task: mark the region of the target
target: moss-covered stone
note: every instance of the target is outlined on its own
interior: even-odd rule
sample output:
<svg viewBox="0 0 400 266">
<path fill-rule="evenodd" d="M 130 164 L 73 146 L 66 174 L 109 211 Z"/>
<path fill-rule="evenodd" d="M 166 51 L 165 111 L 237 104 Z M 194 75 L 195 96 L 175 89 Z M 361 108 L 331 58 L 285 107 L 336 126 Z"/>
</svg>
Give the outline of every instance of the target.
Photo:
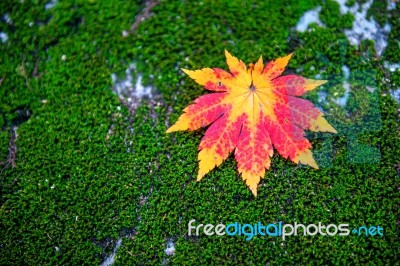
<svg viewBox="0 0 400 266">
<path fill-rule="evenodd" d="M 98 265 L 112 253 L 118 239 L 123 240 L 114 260 L 120 265 L 187 264 L 199 265 L 232 264 L 392 264 L 399 261 L 399 191 L 398 158 L 400 154 L 398 104 L 389 96 L 389 89 L 400 85 L 399 71 L 390 73 L 383 67 L 383 60 L 399 58 L 396 42 L 400 31 L 392 30 L 387 50 L 382 58 L 376 57 L 373 42 L 365 41 L 359 47 L 351 46 L 343 32 L 353 18 L 339 15 L 337 3 L 330 1 L 183 1 L 160 1 L 133 33 L 123 37 L 123 31 L 129 29 L 144 6 L 141 1 L 81 1 L 59 1 L 50 9 L 44 9 L 46 1 L 0 2 L 0 10 L 8 15 L 12 21 L 0 20 L 0 32 L 6 32 L 10 40 L 0 45 L 0 163 L 8 160 L 11 127 L 17 126 L 16 152 L 16 167 L 0 164 L 0 265 L 42 265 L 47 264 Z M 296 51 L 287 72 L 329 80 L 329 84 L 306 96 L 326 111 L 327 119 L 339 129 L 339 135 L 309 133 L 321 170 L 294 165 L 276 154 L 255 198 L 240 179 L 234 160 L 230 158 L 200 182 L 196 182 L 198 144 L 204 131 L 165 134 L 166 127 L 176 121 L 183 108 L 205 91 L 180 72 L 179 68 L 225 67 L 223 52 L 225 48 L 247 62 L 255 61 L 261 54 L 268 60 Z M 187 225 L 192 218 L 199 223 L 263 222 L 347 224 L 351 226 L 378 225 L 384 227 L 384 237 L 298 236 L 285 239 L 258 236 L 247 242 L 244 237 L 188 236 Z M 111 91 L 111 72 L 121 77 L 132 61 L 143 76 L 143 83 L 155 85 L 162 99 L 156 106 L 145 101 L 131 114 Z M 328 28 L 314 26 L 306 33 L 297 33 L 294 28 L 302 13 L 322 5 L 321 18 Z M 344 94 L 343 84 L 345 80 L 353 86 L 345 107 L 338 107 L 335 101 Z M 175 254 L 169 257 L 164 251 L 169 240 L 175 244 Z M 359 163 L 364 157 L 375 157 L 374 163 Z M 346 80 L 342 68 L 345 64 L 350 70 L 350 77 Z M 372 14 L 378 21 L 385 21 L 384 14 Z M 389 21 L 398 21 L 399 15 L 393 12 Z M 321 102 L 319 92 L 326 92 L 326 100 Z M 374 87 L 373 93 L 366 90 L 366 85 Z M 361 153 L 356 149 L 366 147 Z"/>
</svg>

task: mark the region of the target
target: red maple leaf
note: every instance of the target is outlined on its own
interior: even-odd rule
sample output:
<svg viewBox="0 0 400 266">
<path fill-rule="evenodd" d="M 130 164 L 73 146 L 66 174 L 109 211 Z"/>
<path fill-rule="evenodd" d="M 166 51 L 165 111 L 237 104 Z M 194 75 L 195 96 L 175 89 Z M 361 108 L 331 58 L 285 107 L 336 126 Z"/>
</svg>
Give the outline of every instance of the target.
<svg viewBox="0 0 400 266">
<path fill-rule="evenodd" d="M 335 129 L 327 122 L 320 111 L 309 101 L 295 97 L 300 96 L 326 82 L 325 80 L 313 80 L 294 75 L 280 76 L 291 58 L 292 54 L 269 62 L 265 67 L 261 56 L 257 63 L 246 68 L 243 62 L 225 51 L 230 73 L 218 68 L 205 68 L 193 71 L 181 69 L 199 84 L 204 86 L 207 90 L 218 92 L 199 97 L 192 104 L 185 108 L 183 113 L 175 124 L 168 129 L 166 133 L 182 130 L 195 130 L 209 125 L 200 144 L 198 157 L 199 163 L 198 182 L 206 174 L 225 160 L 233 150 L 238 165 L 238 169 L 247 185 L 256 196 L 257 186 L 265 174 L 265 169 L 269 169 L 274 147 L 280 155 L 296 163 L 306 164 L 314 168 L 318 168 L 310 150 L 311 144 L 304 136 L 304 130 L 321 131 L 336 133 Z"/>
</svg>

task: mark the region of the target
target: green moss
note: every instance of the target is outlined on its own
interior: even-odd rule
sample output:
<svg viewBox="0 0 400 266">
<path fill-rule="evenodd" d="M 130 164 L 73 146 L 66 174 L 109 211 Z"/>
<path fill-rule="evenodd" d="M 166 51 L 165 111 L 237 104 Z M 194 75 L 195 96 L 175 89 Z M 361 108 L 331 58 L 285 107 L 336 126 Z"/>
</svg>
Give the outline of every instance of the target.
<svg viewBox="0 0 400 266">
<path fill-rule="evenodd" d="M 347 7 L 351 7 L 355 5 L 356 1 L 357 0 L 350 0 L 345 2 L 347 3 L 345 4 Z"/>
<path fill-rule="evenodd" d="M 400 31 L 400 27 L 397 23 L 393 23 L 395 24 L 392 24 L 392 30 L 389 35 L 387 48 L 385 50 L 383 54 L 384 59 L 390 62 L 397 63 L 395 62 L 400 62 L 400 55 L 399 51 L 400 49 L 400 43 L 397 32 L 399 32 Z M 392 23 L 395 21 L 391 20 L 393 21 Z"/>
<path fill-rule="evenodd" d="M 113 250 L 117 239 L 123 239 L 116 256 L 116 264 L 127 265 L 180 264 L 278 264 L 390 264 L 399 261 L 399 245 L 397 221 L 399 216 L 399 178 L 396 166 L 400 152 L 398 105 L 388 94 L 388 90 L 400 84 L 399 72 L 389 73 L 381 67 L 384 62 L 375 58 L 373 43 L 367 41 L 358 47 L 350 46 L 343 32 L 353 18 L 339 15 L 335 2 L 303 1 L 276 2 L 208 1 L 162 1 L 152 9 L 152 16 L 143 21 L 134 33 L 123 38 L 122 32 L 129 29 L 143 6 L 142 2 L 92 1 L 58 2 L 52 9 L 44 10 L 45 0 L 12 4 L 2 0 L 0 10 L 10 15 L 12 25 L 0 20 L 0 30 L 8 33 L 9 41 L 0 46 L 0 78 L 4 79 L 0 87 L 0 161 L 7 160 L 11 126 L 18 124 L 16 167 L 0 168 L 0 265 L 45 264 L 99 265 Z M 272 159 L 272 164 L 260 186 L 258 197 L 254 198 L 237 172 L 233 155 L 200 182 L 196 182 L 198 145 L 205 130 L 165 134 L 166 128 L 177 120 L 183 108 L 206 91 L 182 74 L 179 68 L 226 67 L 223 52 L 225 48 L 246 62 L 255 61 L 261 53 L 268 60 L 296 51 L 287 70 L 312 79 L 318 74 L 330 83 L 305 96 L 324 109 L 327 118 L 340 131 L 337 135 L 307 133 L 312 142 L 320 170 L 297 166 L 276 154 Z M 290 237 L 284 242 L 279 238 L 257 237 L 247 242 L 241 237 L 195 237 L 187 235 L 187 224 L 192 218 L 201 223 L 268 223 L 277 221 L 311 223 L 363 225 L 380 225 L 385 228 L 384 237 Z M 143 74 L 144 83 L 154 85 L 162 97 L 159 105 L 145 102 L 131 115 L 111 91 L 111 72 L 121 77 L 131 62 L 135 62 L 139 73 Z M 302 13 L 322 4 L 321 18 L 328 28 L 313 27 L 310 32 L 298 33 L 293 30 Z M 339 108 L 334 101 L 344 95 L 342 65 L 347 65 L 352 72 L 348 80 L 354 87 L 344 108 Z M 387 55 L 383 59 L 398 56 L 395 46 L 399 31 L 391 31 Z M 175 243 L 175 256 L 167 256 L 164 250 L 169 239 Z M 379 151 L 379 162 L 359 164 L 362 158 L 376 156 Z M 328 100 L 319 103 L 318 92 L 325 92 Z M 31 113 L 28 119 L 22 119 L 20 113 L 25 110 Z M 366 85 L 375 87 L 374 94 L 364 89 Z M 399 19 L 394 13 L 390 20 Z"/>
<path fill-rule="evenodd" d="M 382 26 L 388 21 L 388 17 L 391 17 L 386 15 L 384 15 L 388 13 L 387 7 L 388 3 L 389 2 L 381 1 L 373 1 L 371 6 L 367 12 L 367 17 L 369 17 L 373 16 L 375 20 L 381 26 Z"/>
<path fill-rule="evenodd" d="M 320 18 L 323 23 L 328 27 L 330 28 L 334 28 L 342 30 L 346 28 L 351 28 L 354 20 L 354 16 L 350 13 L 349 13 L 342 15 L 340 13 L 340 7 L 338 3 L 336 1 L 332 0 L 326 0 L 322 6 L 322 9 L 320 13 Z"/>
</svg>

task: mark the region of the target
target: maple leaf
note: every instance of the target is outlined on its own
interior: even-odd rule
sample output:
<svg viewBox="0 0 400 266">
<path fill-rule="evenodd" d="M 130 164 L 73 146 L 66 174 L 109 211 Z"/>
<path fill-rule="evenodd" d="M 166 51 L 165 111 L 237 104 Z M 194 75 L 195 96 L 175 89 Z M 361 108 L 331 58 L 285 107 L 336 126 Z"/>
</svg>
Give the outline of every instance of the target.
<svg viewBox="0 0 400 266">
<path fill-rule="evenodd" d="M 261 56 L 256 64 L 250 64 L 248 69 L 243 62 L 225 50 L 226 58 L 230 73 L 218 68 L 204 68 L 200 70 L 182 70 L 198 83 L 207 89 L 216 93 L 204 95 L 196 99 L 194 103 L 185 108 L 183 113 L 175 124 L 168 129 L 166 133 L 182 130 L 194 130 L 210 125 L 200 143 L 198 156 L 199 166 L 197 181 L 201 180 L 203 176 L 219 165 L 234 151 L 238 169 L 243 179 L 254 195 L 257 196 L 257 185 L 265 174 L 265 170 L 269 169 L 274 147 L 280 155 L 296 163 L 306 164 L 314 168 L 318 168 L 310 150 L 311 144 L 304 136 L 304 130 L 319 131 L 337 133 L 335 129 L 326 121 L 322 114 L 311 102 L 297 97 L 325 83 L 325 80 L 313 80 L 295 75 L 280 76 L 285 69 L 292 54 L 277 59 L 268 63 L 265 67 Z"/>
</svg>

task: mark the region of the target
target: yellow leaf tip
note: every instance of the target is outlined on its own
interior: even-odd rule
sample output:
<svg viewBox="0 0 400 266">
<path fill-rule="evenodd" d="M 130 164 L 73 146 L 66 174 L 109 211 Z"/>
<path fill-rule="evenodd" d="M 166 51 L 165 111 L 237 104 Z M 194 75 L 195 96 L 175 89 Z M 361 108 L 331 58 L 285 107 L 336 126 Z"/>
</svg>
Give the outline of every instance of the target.
<svg viewBox="0 0 400 266">
<path fill-rule="evenodd" d="M 182 126 L 182 125 L 178 119 L 177 123 L 176 123 L 166 130 L 166 133 L 169 133 L 179 131 L 183 131 L 189 129 L 186 127 Z"/>
<path fill-rule="evenodd" d="M 320 169 L 319 168 L 312 155 L 312 152 L 308 149 L 299 154 L 298 158 L 298 162 L 299 162 L 305 165 L 310 165 L 308 166 L 312 167 L 316 169 Z"/>
<path fill-rule="evenodd" d="M 254 188 L 250 188 L 251 191 L 256 198 L 257 196 L 257 188 L 256 187 Z"/>
<path fill-rule="evenodd" d="M 317 119 L 313 121 L 311 126 L 310 129 L 311 130 L 315 132 L 326 132 L 337 133 L 337 132 L 329 122 L 324 118 L 322 112 L 317 118 Z"/>
<path fill-rule="evenodd" d="M 256 198 L 257 195 L 257 191 L 258 185 L 260 181 L 264 175 L 265 172 L 259 174 L 255 174 L 247 171 L 243 171 L 239 170 L 240 174 L 241 172 L 242 178 L 245 182 L 246 180 L 246 184 Z"/>
<path fill-rule="evenodd" d="M 189 70 L 187 69 L 181 68 L 181 69 L 184 73 L 189 75 L 192 71 L 193 70 Z"/>
<path fill-rule="evenodd" d="M 196 181 L 198 182 L 201 181 L 201 180 L 204 176 L 205 174 L 204 173 L 199 171 L 197 177 Z"/>
<path fill-rule="evenodd" d="M 225 53 L 226 58 L 233 57 L 232 55 L 229 51 L 225 49 L 224 51 Z"/>
<path fill-rule="evenodd" d="M 281 59 L 286 61 L 286 64 L 289 62 L 292 57 L 294 53 L 295 52 L 293 52 L 289 54 L 281 58 Z"/>
<path fill-rule="evenodd" d="M 328 80 L 318 80 L 319 85 L 317 86 L 320 86 L 328 82 Z"/>
</svg>

